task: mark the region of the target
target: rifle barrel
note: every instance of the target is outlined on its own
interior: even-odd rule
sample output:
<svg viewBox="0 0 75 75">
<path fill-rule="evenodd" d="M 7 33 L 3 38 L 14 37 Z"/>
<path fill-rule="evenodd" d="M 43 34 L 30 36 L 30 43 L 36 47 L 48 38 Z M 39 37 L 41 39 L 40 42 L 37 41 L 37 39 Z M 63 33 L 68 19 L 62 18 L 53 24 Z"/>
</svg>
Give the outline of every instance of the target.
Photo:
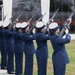
<svg viewBox="0 0 75 75">
<path fill-rule="evenodd" d="M 12 14 L 14 15 L 8 20 L 11 20 L 14 16 L 16 13 Z"/>
<path fill-rule="evenodd" d="M 37 22 L 41 20 L 44 16 L 46 13 L 40 17 L 37 21 Z"/>
<path fill-rule="evenodd" d="M 57 13 L 59 9 L 59 7 L 55 12 L 51 19 L 53 19 Z"/>
<path fill-rule="evenodd" d="M 71 15 L 70 15 L 68 19 L 71 18 L 72 18 L 72 17 L 75 12 L 75 10 L 74 10 Z"/>
<path fill-rule="evenodd" d="M 7 15 L 6 13 L 6 15 L 3 19 L 3 21 L 6 19 Z"/>
<path fill-rule="evenodd" d="M 16 18 L 19 19 L 21 17 L 24 12 L 24 11 Z"/>
<path fill-rule="evenodd" d="M 48 28 L 49 24 L 50 24 L 52 19 L 54 19 L 55 16 L 59 9 L 59 7 L 56 11 L 46 24 L 46 29 L 43 33 L 45 34 Z"/>
<path fill-rule="evenodd" d="M 63 37 L 65 29 L 66 28 L 63 28 L 60 33 L 60 37 Z"/>
<path fill-rule="evenodd" d="M 34 14 L 28 21 L 27 23 L 29 23 L 32 19 L 34 16 Z"/>
</svg>

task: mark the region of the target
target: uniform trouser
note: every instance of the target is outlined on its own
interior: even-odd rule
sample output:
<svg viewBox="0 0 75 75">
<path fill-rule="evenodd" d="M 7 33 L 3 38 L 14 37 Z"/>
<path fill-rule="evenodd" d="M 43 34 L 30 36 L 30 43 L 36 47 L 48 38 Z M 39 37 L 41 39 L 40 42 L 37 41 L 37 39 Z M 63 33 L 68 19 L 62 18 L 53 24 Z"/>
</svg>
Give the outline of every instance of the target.
<svg viewBox="0 0 75 75">
<path fill-rule="evenodd" d="M 33 55 L 25 55 L 25 70 L 24 75 L 33 75 Z"/>
<path fill-rule="evenodd" d="M 7 52 L 4 46 L 3 48 L 2 46 L 1 51 L 1 68 L 5 68 L 7 65 Z"/>
<path fill-rule="evenodd" d="M 8 56 L 7 67 L 7 71 L 10 72 L 14 71 L 14 52 L 12 52 L 8 51 Z"/>
<path fill-rule="evenodd" d="M 54 71 L 54 75 L 65 75 L 66 65 L 65 64 L 63 65 L 53 65 Z"/>
<path fill-rule="evenodd" d="M 23 57 L 23 53 L 15 53 L 15 57 L 16 69 L 16 75 L 22 75 L 22 69 Z"/>
<path fill-rule="evenodd" d="M 47 67 L 47 58 L 44 58 L 44 57 L 37 54 L 36 56 L 37 58 L 38 72 L 38 75 L 46 75 Z"/>
</svg>

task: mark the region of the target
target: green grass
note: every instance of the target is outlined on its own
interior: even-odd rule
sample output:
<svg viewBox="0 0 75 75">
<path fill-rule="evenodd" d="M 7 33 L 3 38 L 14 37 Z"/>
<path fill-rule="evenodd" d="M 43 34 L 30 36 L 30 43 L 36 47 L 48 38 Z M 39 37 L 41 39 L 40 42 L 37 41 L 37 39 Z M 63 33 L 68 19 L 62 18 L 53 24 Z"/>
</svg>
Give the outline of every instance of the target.
<svg viewBox="0 0 75 75">
<path fill-rule="evenodd" d="M 73 41 L 72 41 L 68 44 L 66 44 L 66 47 L 68 55 L 70 59 L 70 64 L 67 65 L 66 70 L 66 75 L 75 75 L 75 40 Z M 51 57 L 52 59 L 52 54 L 53 50 L 50 42 L 48 40 L 48 48 L 49 50 L 48 51 L 49 55 L 47 69 L 47 75 L 53 75 L 53 70 L 52 61 Z M 37 75 L 37 65 L 36 56 L 34 54 L 34 64 L 33 71 L 33 75 Z M 25 61 L 25 57 L 22 59 L 24 59 L 23 62 L 23 73 L 24 71 L 24 67 Z M 36 43 L 35 46 L 36 48 Z"/>
<path fill-rule="evenodd" d="M 69 63 L 66 67 L 66 75 L 75 75 L 75 41 L 72 41 L 68 44 L 66 44 L 66 48 L 70 61 L 70 65 Z M 47 75 L 53 75 L 53 70 L 52 61 L 51 57 L 52 59 L 52 54 L 53 50 L 51 45 L 49 41 L 48 40 L 48 45 L 49 51 L 48 49 L 49 55 L 47 69 Z M 35 54 L 34 56 L 34 68 L 33 75 L 37 75 L 37 64 Z"/>
</svg>

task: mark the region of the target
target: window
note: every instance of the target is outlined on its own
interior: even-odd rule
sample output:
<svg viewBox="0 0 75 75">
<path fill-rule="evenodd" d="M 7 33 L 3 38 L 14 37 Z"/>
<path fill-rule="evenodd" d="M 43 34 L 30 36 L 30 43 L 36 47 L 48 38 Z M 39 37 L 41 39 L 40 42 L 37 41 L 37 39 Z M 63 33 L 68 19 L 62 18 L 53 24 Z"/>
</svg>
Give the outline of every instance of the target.
<svg viewBox="0 0 75 75">
<path fill-rule="evenodd" d="M 2 0 L 0 0 L 0 5 L 4 4 L 2 2 Z M 1 5 L 0 7 L 0 12 L 1 10 Z"/>
<path fill-rule="evenodd" d="M 58 7 L 59 9 L 59 11 L 62 12 L 62 11 L 65 12 L 69 12 L 74 10 L 74 3 L 75 1 L 73 0 L 51 0 L 50 4 L 51 6 L 50 7 L 50 11 L 53 11 L 57 9 Z"/>
<path fill-rule="evenodd" d="M 50 5 L 50 18 L 53 14 L 55 10 L 56 11 L 58 7 L 59 9 L 59 10 L 57 14 L 54 19 L 57 23 L 58 22 L 59 25 L 61 25 L 65 22 L 64 21 L 68 20 L 67 19 L 75 8 L 75 0 L 51 0 Z M 70 33 L 75 33 L 75 15 L 73 15 L 72 20 L 72 22 L 70 26 Z"/>
</svg>

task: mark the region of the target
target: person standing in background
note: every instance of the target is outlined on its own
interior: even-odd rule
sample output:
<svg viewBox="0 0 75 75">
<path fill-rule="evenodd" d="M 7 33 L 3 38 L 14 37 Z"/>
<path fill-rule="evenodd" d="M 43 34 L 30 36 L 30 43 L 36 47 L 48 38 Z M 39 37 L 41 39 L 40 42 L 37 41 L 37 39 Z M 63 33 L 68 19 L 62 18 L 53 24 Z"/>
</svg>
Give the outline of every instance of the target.
<svg viewBox="0 0 75 75">
<path fill-rule="evenodd" d="M 6 45 L 4 33 L 3 25 L 3 21 L 0 21 L 0 44 L 1 56 L 1 69 L 7 69 L 7 56 Z"/>
<path fill-rule="evenodd" d="M 15 74 L 14 69 L 14 33 L 11 29 L 11 25 L 10 25 L 9 21 L 5 21 L 3 26 L 4 28 L 4 32 L 6 44 L 6 49 L 8 58 L 7 63 L 7 73 L 10 74 Z"/>
</svg>

